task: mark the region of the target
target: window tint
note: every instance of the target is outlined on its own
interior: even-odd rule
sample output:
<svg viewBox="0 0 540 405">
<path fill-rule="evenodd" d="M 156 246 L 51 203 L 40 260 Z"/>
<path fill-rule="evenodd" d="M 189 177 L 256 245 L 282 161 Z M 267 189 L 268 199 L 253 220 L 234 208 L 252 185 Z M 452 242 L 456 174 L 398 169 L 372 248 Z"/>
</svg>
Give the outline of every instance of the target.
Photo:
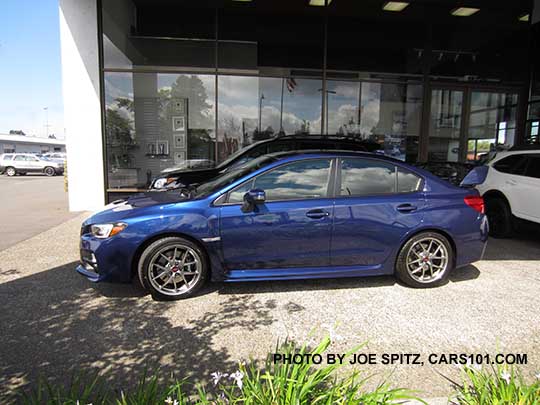
<svg viewBox="0 0 540 405">
<path fill-rule="evenodd" d="M 295 150 L 295 143 L 292 141 L 282 141 L 278 142 L 272 142 L 268 144 L 268 153 L 291 151 Z"/>
<path fill-rule="evenodd" d="M 494 163 L 493 167 L 498 171 L 504 173 L 510 174 L 523 175 L 524 173 L 526 161 L 526 155 L 521 154 L 519 155 L 514 155 L 506 157 L 495 163 Z"/>
<path fill-rule="evenodd" d="M 395 192 L 396 183 L 395 166 L 391 164 L 367 159 L 351 158 L 341 160 L 341 187 L 340 194 L 343 196 L 381 194 L 387 194 Z"/>
<path fill-rule="evenodd" d="M 13 157 L 13 155 L 4 155 L 3 158 L 3 160 L 11 160 Z"/>
<path fill-rule="evenodd" d="M 18 155 L 19 156 L 14 156 L 16 157 L 12 160 L 19 161 L 24 161 L 26 160 L 26 156 Z"/>
<path fill-rule="evenodd" d="M 540 155 L 529 155 L 528 158 L 528 163 L 527 168 L 525 174 L 528 177 L 536 178 L 540 178 Z"/>
<path fill-rule="evenodd" d="M 263 189 L 266 193 L 266 201 L 279 200 L 326 198 L 330 172 L 330 159 L 317 159 L 300 161 L 279 167 L 267 173 L 261 175 L 255 179 L 253 188 Z"/>
<path fill-rule="evenodd" d="M 414 192 L 419 190 L 422 182 L 422 179 L 418 176 L 412 173 L 401 168 L 398 168 L 397 177 L 398 175 L 398 192 L 403 193 Z"/>
<path fill-rule="evenodd" d="M 251 181 L 246 182 L 232 190 L 229 194 L 228 203 L 242 203 L 244 194 L 246 193 L 253 188 L 253 180 L 249 180 Z"/>
</svg>

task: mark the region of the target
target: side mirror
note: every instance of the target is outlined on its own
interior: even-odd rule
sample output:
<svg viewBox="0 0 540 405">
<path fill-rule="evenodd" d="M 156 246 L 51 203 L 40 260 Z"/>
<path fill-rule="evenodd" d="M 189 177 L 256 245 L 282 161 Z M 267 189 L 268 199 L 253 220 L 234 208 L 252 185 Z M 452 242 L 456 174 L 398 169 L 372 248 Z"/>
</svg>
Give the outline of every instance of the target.
<svg viewBox="0 0 540 405">
<path fill-rule="evenodd" d="M 256 206 L 265 203 L 266 199 L 265 191 L 260 189 L 253 189 L 245 193 L 243 198 L 244 202 L 242 209 L 243 212 L 249 212 L 255 210 Z"/>
</svg>

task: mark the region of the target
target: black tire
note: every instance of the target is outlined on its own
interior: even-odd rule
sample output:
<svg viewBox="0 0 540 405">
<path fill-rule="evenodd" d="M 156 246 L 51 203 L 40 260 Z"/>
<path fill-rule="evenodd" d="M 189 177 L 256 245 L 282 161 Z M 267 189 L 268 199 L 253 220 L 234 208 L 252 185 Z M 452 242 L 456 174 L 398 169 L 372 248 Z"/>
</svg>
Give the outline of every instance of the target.
<svg viewBox="0 0 540 405">
<path fill-rule="evenodd" d="M 45 167 L 44 169 L 44 173 L 49 177 L 55 176 L 56 174 L 56 172 L 54 168 L 52 167 Z"/>
<path fill-rule="evenodd" d="M 401 249 L 396 260 L 395 273 L 396 277 L 402 282 L 407 285 L 414 288 L 430 288 L 439 286 L 445 283 L 448 276 L 455 265 L 454 253 L 451 245 L 447 238 L 440 234 L 435 232 L 423 232 L 414 236 L 407 241 Z M 417 248 L 418 244 L 431 239 L 436 241 L 446 249 L 447 259 L 445 268 L 431 280 L 419 281 L 412 275 L 407 264 L 407 260 L 408 256 L 413 254 L 412 250 Z M 444 249 L 442 249 L 444 255 Z"/>
<path fill-rule="evenodd" d="M 17 173 L 16 169 L 13 167 L 7 167 L 5 170 L 5 174 L 10 177 L 12 177 L 16 175 Z"/>
<path fill-rule="evenodd" d="M 510 208 L 508 204 L 503 198 L 486 198 L 486 214 L 488 218 L 490 236 L 497 238 L 507 238 L 512 236 L 513 230 L 512 216 Z"/>
<path fill-rule="evenodd" d="M 209 272 L 209 265 L 204 251 L 196 244 L 186 239 L 179 237 L 165 237 L 152 243 L 144 250 L 139 259 L 137 266 L 137 271 L 139 279 L 144 288 L 150 291 L 154 299 L 167 301 L 184 299 L 194 296 L 199 289 L 203 286 L 208 278 Z M 182 246 L 186 248 L 186 252 L 190 251 L 189 255 L 191 259 L 200 264 L 199 271 L 200 276 L 196 279 L 196 275 L 191 278 L 188 275 L 188 282 L 193 282 L 186 291 L 176 293 L 172 293 L 155 287 L 165 280 L 157 277 L 151 279 L 150 275 L 152 271 L 156 271 L 152 263 L 157 255 L 161 252 L 167 249 L 174 249 L 175 246 Z M 169 269 L 169 273 L 165 274 L 163 278 L 167 279 L 172 273 Z M 180 270 L 178 274 L 185 278 Z M 176 275 L 172 279 L 177 280 Z M 174 287 L 176 290 L 176 281 Z M 178 272 L 178 268 L 174 272 Z"/>
</svg>

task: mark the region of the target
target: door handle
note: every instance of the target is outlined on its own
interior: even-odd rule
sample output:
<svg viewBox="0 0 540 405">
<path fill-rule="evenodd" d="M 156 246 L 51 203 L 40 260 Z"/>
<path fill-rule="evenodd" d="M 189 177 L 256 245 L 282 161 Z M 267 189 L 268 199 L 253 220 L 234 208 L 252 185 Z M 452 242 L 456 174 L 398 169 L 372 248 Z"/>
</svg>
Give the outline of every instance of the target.
<svg viewBox="0 0 540 405">
<path fill-rule="evenodd" d="M 518 183 L 514 180 L 506 180 L 506 184 L 511 185 L 515 185 Z"/>
<path fill-rule="evenodd" d="M 306 212 L 306 216 L 313 219 L 320 219 L 329 216 L 329 213 L 323 210 L 319 209 L 316 209 Z"/>
<path fill-rule="evenodd" d="M 411 204 L 401 204 L 396 207 L 397 211 L 402 212 L 411 212 L 417 210 L 417 207 Z"/>
</svg>

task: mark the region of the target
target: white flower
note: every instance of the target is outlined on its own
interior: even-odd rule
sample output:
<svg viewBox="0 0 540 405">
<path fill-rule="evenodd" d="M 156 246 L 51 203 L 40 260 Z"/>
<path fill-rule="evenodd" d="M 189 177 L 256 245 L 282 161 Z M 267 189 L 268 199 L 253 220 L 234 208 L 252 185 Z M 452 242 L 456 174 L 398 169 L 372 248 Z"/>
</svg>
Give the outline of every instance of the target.
<svg viewBox="0 0 540 405">
<path fill-rule="evenodd" d="M 540 372 L 539 372 L 535 374 L 535 378 L 539 380 L 540 380 Z"/>
<path fill-rule="evenodd" d="M 225 378 L 229 375 L 225 373 L 222 373 L 218 371 L 211 374 L 213 381 L 214 386 L 216 386 L 222 378 Z"/>
<path fill-rule="evenodd" d="M 500 377 L 508 384 L 510 384 L 511 376 L 511 374 L 506 371 L 502 371 Z"/>
<path fill-rule="evenodd" d="M 170 396 L 166 398 L 165 401 L 166 404 L 171 405 L 173 404 L 173 400 Z"/>
<path fill-rule="evenodd" d="M 328 331 L 329 335 L 331 341 L 334 342 L 338 341 L 343 340 L 343 337 L 340 335 L 336 333 L 334 325 L 325 324 L 321 326 L 325 327 Z"/>
<path fill-rule="evenodd" d="M 230 375 L 229 378 L 235 381 L 235 382 L 240 389 L 242 389 L 243 385 L 243 381 L 242 380 L 244 376 L 244 375 L 239 369 L 238 371 Z"/>
</svg>

